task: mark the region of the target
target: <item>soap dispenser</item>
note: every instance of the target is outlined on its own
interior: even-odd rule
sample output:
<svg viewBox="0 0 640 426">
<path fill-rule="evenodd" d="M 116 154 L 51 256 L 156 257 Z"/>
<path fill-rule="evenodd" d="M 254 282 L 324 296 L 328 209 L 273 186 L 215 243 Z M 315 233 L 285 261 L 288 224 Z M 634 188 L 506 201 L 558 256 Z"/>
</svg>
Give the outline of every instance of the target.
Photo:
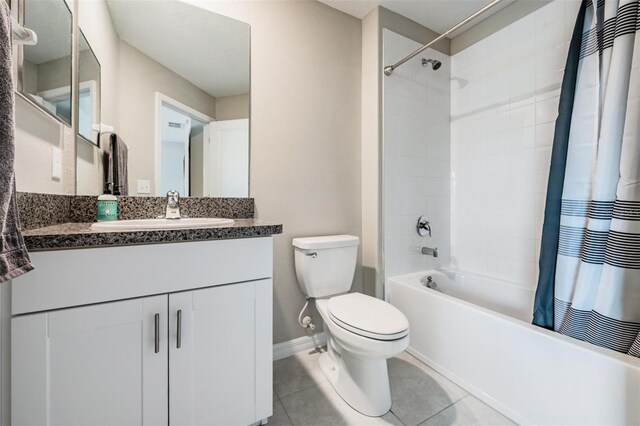
<svg viewBox="0 0 640 426">
<path fill-rule="evenodd" d="M 104 194 L 99 196 L 97 200 L 97 222 L 108 221 L 114 221 L 118 219 L 117 202 L 117 197 L 114 195 L 105 192 Z"/>
</svg>

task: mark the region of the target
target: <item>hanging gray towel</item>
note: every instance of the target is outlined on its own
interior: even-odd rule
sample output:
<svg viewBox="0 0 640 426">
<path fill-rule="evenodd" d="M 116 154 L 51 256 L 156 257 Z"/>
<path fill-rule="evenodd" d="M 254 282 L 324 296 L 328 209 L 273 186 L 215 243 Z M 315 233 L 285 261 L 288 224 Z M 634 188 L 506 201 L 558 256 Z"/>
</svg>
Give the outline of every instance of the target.
<svg viewBox="0 0 640 426">
<path fill-rule="evenodd" d="M 14 126 L 14 91 L 12 77 L 12 35 L 10 11 L 6 2 L 0 0 L 0 162 L 0 225 L 1 229 L 0 240 L 0 282 L 15 278 L 33 269 L 20 229 L 15 187 L 15 173 L 14 169 L 15 153 Z"/>
<path fill-rule="evenodd" d="M 110 134 L 106 150 L 107 156 L 107 161 L 105 185 L 108 192 L 115 195 L 128 195 L 128 148 L 125 142 L 116 134 Z"/>
</svg>

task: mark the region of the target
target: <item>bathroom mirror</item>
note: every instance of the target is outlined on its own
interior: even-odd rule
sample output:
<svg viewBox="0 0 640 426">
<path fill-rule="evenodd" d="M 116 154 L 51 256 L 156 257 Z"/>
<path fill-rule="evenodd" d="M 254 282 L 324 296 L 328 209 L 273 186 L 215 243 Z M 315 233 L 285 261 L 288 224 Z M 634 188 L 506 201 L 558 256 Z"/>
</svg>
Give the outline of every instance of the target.
<svg viewBox="0 0 640 426">
<path fill-rule="evenodd" d="M 98 66 L 99 103 L 100 119 L 93 118 L 93 129 L 100 130 L 100 147 L 95 149 L 102 161 L 86 161 L 86 151 L 78 161 L 77 174 L 78 192 L 87 195 L 101 194 L 107 182 L 107 189 L 117 186 L 123 195 L 163 196 L 171 188 L 186 196 L 248 197 L 249 143 L 250 28 L 248 24 L 179 1 L 95 0 L 79 2 L 78 7 L 78 22 Z M 81 113 L 79 134 L 89 129 L 88 125 L 83 126 Z M 118 163 L 121 172 L 114 175 L 114 160 Z M 81 46 L 80 74 L 82 80 L 83 52 Z M 81 82 L 80 108 L 83 103 Z"/>
<path fill-rule="evenodd" d="M 100 117 L 100 64 L 95 54 L 88 43 L 83 33 L 79 33 L 79 48 L 78 71 L 79 80 L 78 95 L 78 135 L 86 141 L 97 145 L 99 141 Z"/>
<path fill-rule="evenodd" d="M 34 45 L 25 45 L 18 61 L 19 71 L 18 91 L 32 103 L 67 125 L 71 126 L 72 105 L 71 100 L 72 62 L 72 13 L 64 0 L 23 0 L 24 25 L 37 33 L 38 37 L 38 43 Z"/>
</svg>

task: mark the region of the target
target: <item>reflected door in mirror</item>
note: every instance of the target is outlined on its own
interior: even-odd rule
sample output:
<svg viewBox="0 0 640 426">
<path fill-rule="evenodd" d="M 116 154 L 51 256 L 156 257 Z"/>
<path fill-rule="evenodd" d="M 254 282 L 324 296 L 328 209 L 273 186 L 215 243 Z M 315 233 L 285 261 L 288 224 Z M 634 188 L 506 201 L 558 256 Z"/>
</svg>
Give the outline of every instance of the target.
<svg viewBox="0 0 640 426">
<path fill-rule="evenodd" d="M 206 185 L 205 195 L 217 197 L 249 197 L 249 184 L 248 180 L 249 172 L 249 121 L 245 119 L 232 120 L 213 122 L 208 125 L 207 133 L 209 141 L 207 155 L 204 162 Z"/>
<path fill-rule="evenodd" d="M 192 109 L 166 96 L 162 96 L 159 118 L 160 140 L 156 142 L 160 152 L 160 164 L 157 176 L 159 186 L 156 195 L 164 195 L 170 190 L 177 190 L 181 195 L 200 197 L 248 197 L 249 153 L 249 119 L 219 121 L 215 121 L 198 111 Z"/>
</svg>

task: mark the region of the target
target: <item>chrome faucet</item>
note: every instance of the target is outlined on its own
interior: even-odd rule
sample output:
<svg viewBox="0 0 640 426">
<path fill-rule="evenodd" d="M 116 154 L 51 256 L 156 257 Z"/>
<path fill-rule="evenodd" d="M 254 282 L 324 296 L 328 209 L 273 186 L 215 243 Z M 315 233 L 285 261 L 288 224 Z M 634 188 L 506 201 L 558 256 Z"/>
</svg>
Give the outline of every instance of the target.
<svg viewBox="0 0 640 426">
<path fill-rule="evenodd" d="M 432 288 L 438 285 L 437 284 L 435 281 L 434 281 L 432 276 L 430 275 L 428 276 L 426 276 L 420 279 L 420 283 L 427 287 Z"/>
<path fill-rule="evenodd" d="M 430 222 L 427 217 L 428 216 L 423 215 L 419 217 L 416 227 L 416 232 L 417 230 L 418 235 L 423 236 L 423 237 L 428 235 L 430 238 L 432 235 L 432 231 Z"/>
<path fill-rule="evenodd" d="M 422 247 L 421 250 L 421 254 L 426 255 L 431 255 L 435 258 L 439 257 L 438 256 L 438 248 Z"/>
<path fill-rule="evenodd" d="M 180 208 L 180 194 L 175 190 L 169 190 L 166 195 L 166 199 L 167 203 L 166 206 L 166 211 L 164 217 L 166 219 L 181 219 Z"/>
<path fill-rule="evenodd" d="M 429 288 L 438 291 L 442 292 L 441 291 L 438 287 L 438 285 L 431 275 L 424 277 L 420 279 L 420 283 Z"/>
</svg>

